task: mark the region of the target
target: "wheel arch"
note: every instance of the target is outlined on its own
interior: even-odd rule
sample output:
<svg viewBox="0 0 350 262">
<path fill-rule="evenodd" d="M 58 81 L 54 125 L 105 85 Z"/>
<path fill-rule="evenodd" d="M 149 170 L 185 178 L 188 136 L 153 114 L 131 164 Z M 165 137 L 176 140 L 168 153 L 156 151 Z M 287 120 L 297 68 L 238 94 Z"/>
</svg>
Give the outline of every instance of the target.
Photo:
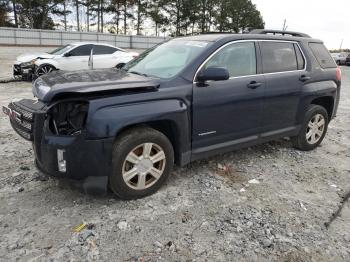
<svg viewBox="0 0 350 262">
<path fill-rule="evenodd" d="M 166 136 L 169 140 L 171 143 L 173 147 L 175 159 L 175 163 L 177 164 L 181 164 L 181 148 L 180 146 L 181 142 L 179 136 L 180 136 L 179 131 L 179 129 L 175 121 L 171 120 L 156 120 L 158 121 L 153 121 L 143 122 L 132 124 L 125 126 L 118 131 L 116 135 L 116 139 L 117 138 L 123 133 L 134 128 L 143 127 L 147 127 L 152 128 L 160 132 Z"/>
<path fill-rule="evenodd" d="M 175 163 L 182 166 L 190 162 L 191 148 L 191 135 L 190 114 L 187 105 L 180 100 L 174 99 L 165 100 L 149 101 L 141 103 L 133 103 L 125 105 L 116 105 L 100 106 L 94 107 L 94 103 L 90 104 L 90 114 L 88 114 L 87 125 L 88 137 L 94 139 L 104 137 L 113 137 L 117 138 L 121 133 L 126 131 L 131 128 L 139 126 L 148 126 L 163 133 L 169 139 L 173 146 L 175 155 Z"/>
<path fill-rule="evenodd" d="M 310 104 L 319 105 L 325 108 L 328 114 L 329 120 L 332 118 L 334 106 L 334 97 L 330 96 L 323 96 L 313 99 L 310 103 Z"/>
<path fill-rule="evenodd" d="M 59 68 L 58 63 L 52 59 L 38 59 L 35 63 L 36 66 L 39 67 L 45 65 L 49 65 L 55 68 L 55 70 L 58 70 Z"/>
</svg>

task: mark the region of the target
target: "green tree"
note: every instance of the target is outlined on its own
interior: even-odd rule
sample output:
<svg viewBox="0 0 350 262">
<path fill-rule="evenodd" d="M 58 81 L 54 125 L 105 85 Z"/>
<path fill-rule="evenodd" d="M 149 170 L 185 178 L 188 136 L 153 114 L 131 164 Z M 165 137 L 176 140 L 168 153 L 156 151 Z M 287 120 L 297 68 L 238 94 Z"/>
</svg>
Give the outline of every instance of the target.
<svg viewBox="0 0 350 262">
<path fill-rule="evenodd" d="M 109 7 L 110 13 L 111 11 L 114 15 L 113 16 L 113 21 L 110 23 L 113 24 L 112 28 L 109 30 L 114 33 L 119 34 L 119 30 L 121 15 L 120 8 L 122 0 L 112 0 Z M 113 25 L 115 24 L 116 26 Z"/>
<path fill-rule="evenodd" d="M 12 11 L 11 7 L 9 2 L 5 0 L 0 0 L 0 26 L 6 27 L 10 27 L 15 26 L 11 21 L 11 20 L 8 14 Z"/>
<path fill-rule="evenodd" d="M 147 7 L 148 7 L 147 11 L 147 15 L 155 24 L 155 35 L 158 36 L 159 32 L 159 28 L 163 26 L 168 23 L 169 20 L 168 19 L 164 14 L 164 9 L 165 1 L 163 0 L 153 0 L 155 1 L 150 1 L 150 2 Z"/>
<path fill-rule="evenodd" d="M 52 13 L 58 16 L 62 16 L 63 18 L 64 19 L 60 20 L 63 24 L 65 32 L 66 30 L 67 32 L 67 15 L 71 14 L 73 12 L 67 9 L 67 8 L 70 3 L 70 0 L 63 0 L 61 6 L 62 4 L 62 8 L 58 8 L 53 11 Z"/>
<path fill-rule="evenodd" d="M 146 17 L 147 13 L 147 6 L 148 2 L 145 0 L 135 0 L 134 3 L 136 7 L 136 27 L 137 35 L 140 35 L 141 33 L 142 26 L 143 22 L 143 19 Z"/>
<path fill-rule="evenodd" d="M 227 0 L 221 0 L 218 5 L 215 18 L 215 22 L 217 29 L 221 32 L 226 31 L 237 32 L 235 33 L 243 32 L 252 28 L 264 28 L 264 22 L 260 13 L 256 8 L 255 4 L 252 4 L 251 0 L 237 0 L 233 1 Z"/>
<path fill-rule="evenodd" d="M 22 27 L 41 29 L 53 29 L 55 25 L 50 15 L 53 14 L 59 14 L 61 11 L 62 4 L 64 0 L 37 0 L 33 1 L 21 0 L 17 0 L 16 4 L 18 8 L 19 20 L 19 25 Z"/>
</svg>

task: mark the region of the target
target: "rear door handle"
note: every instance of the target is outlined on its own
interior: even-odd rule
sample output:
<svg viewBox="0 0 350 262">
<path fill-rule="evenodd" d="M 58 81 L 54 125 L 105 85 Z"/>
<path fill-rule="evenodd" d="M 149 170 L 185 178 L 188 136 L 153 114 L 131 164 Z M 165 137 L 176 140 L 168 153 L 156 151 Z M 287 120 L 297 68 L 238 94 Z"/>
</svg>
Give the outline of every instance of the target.
<svg viewBox="0 0 350 262">
<path fill-rule="evenodd" d="M 251 89 L 255 89 L 261 86 L 263 84 L 255 81 L 253 81 L 251 82 L 246 86 Z"/>
<path fill-rule="evenodd" d="M 299 79 L 299 80 L 303 82 L 307 81 L 311 79 L 311 77 L 306 75 L 301 75 Z"/>
</svg>

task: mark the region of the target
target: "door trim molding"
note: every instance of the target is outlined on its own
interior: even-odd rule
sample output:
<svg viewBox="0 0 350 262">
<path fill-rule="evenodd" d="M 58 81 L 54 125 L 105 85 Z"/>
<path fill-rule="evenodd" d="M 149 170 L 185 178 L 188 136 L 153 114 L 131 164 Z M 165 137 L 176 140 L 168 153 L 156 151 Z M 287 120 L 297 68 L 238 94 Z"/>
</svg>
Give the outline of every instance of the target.
<svg viewBox="0 0 350 262">
<path fill-rule="evenodd" d="M 249 142 L 255 140 L 256 140 L 260 137 L 257 135 L 252 135 L 254 136 L 250 136 L 238 139 L 232 140 L 226 142 L 215 144 L 208 146 L 195 149 L 191 152 L 194 154 L 198 154 L 223 148 L 232 146 L 243 143 Z"/>
</svg>

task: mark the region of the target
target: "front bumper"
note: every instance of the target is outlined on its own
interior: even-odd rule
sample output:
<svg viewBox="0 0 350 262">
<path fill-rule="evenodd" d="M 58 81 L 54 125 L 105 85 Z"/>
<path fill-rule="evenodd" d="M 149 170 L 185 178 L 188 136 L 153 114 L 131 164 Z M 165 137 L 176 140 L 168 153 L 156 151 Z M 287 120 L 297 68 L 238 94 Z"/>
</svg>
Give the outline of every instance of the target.
<svg viewBox="0 0 350 262">
<path fill-rule="evenodd" d="M 15 79 L 17 78 L 21 78 L 22 80 L 26 80 L 31 81 L 35 70 L 35 66 L 34 65 L 30 66 L 23 66 L 20 64 L 14 64 L 13 67 L 13 75 Z"/>
<path fill-rule="evenodd" d="M 85 193 L 92 194 L 105 194 L 107 191 L 108 178 L 112 169 L 111 156 L 112 152 L 113 138 L 94 140 L 86 140 L 83 135 L 72 137 L 65 137 L 49 135 L 44 134 L 39 144 L 37 141 L 32 142 L 35 154 L 35 162 L 38 169 L 43 173 L 62 179 L 67 179 L 75 186 L 81 188 Z M 58 149 L 64 152 L 63 156 L 65 161 L 65 172 L 59 171 L 58 162 Z"/>
<path fill-rule="evenodd" d="M 56 177 L 80 180 L 90 177 L 97 176 L 108 176 L 110 175 L 112 163 L 111 162 L 112 147 L 114 138 L 110 138 L 94 140 L 89 140 L 84 137 L 84 135 L 74 136 L 58 136 L 46 134 L 44 132 L 41 141 L 34 141 L 33 145 L 36 163 L 39 169 L 45 173 L 49 174 Z M 65 161 L 66 172 L 59 171 L 58 160 L 58 151 L 64 152 L 63 157 Z"/>
<path fill-rule="evenodd" d="M 35 155 L 35 162 L 39 170 L 44 173 L 53 176 L 69 180 L 77 185 L 79 184 L 86 193 L 99 194 L 107 192 L 107 186 L 108 178 L 112 171 L 112 150 L 114 138 L 88 139 L 84 133 L 74 136 L 53 135 L 47 125 L 46 106 L 40 102 L 32 100 L 25 99 L 11 103 L 7 109 L 5 108 L 4 112 L 9 115 L 11 124 L 15 131 L 24 138 L 32 142 Z M 59 168 L 59 162 L 63 156 L 65 164 L 65 169 Z"/>
</svg>

